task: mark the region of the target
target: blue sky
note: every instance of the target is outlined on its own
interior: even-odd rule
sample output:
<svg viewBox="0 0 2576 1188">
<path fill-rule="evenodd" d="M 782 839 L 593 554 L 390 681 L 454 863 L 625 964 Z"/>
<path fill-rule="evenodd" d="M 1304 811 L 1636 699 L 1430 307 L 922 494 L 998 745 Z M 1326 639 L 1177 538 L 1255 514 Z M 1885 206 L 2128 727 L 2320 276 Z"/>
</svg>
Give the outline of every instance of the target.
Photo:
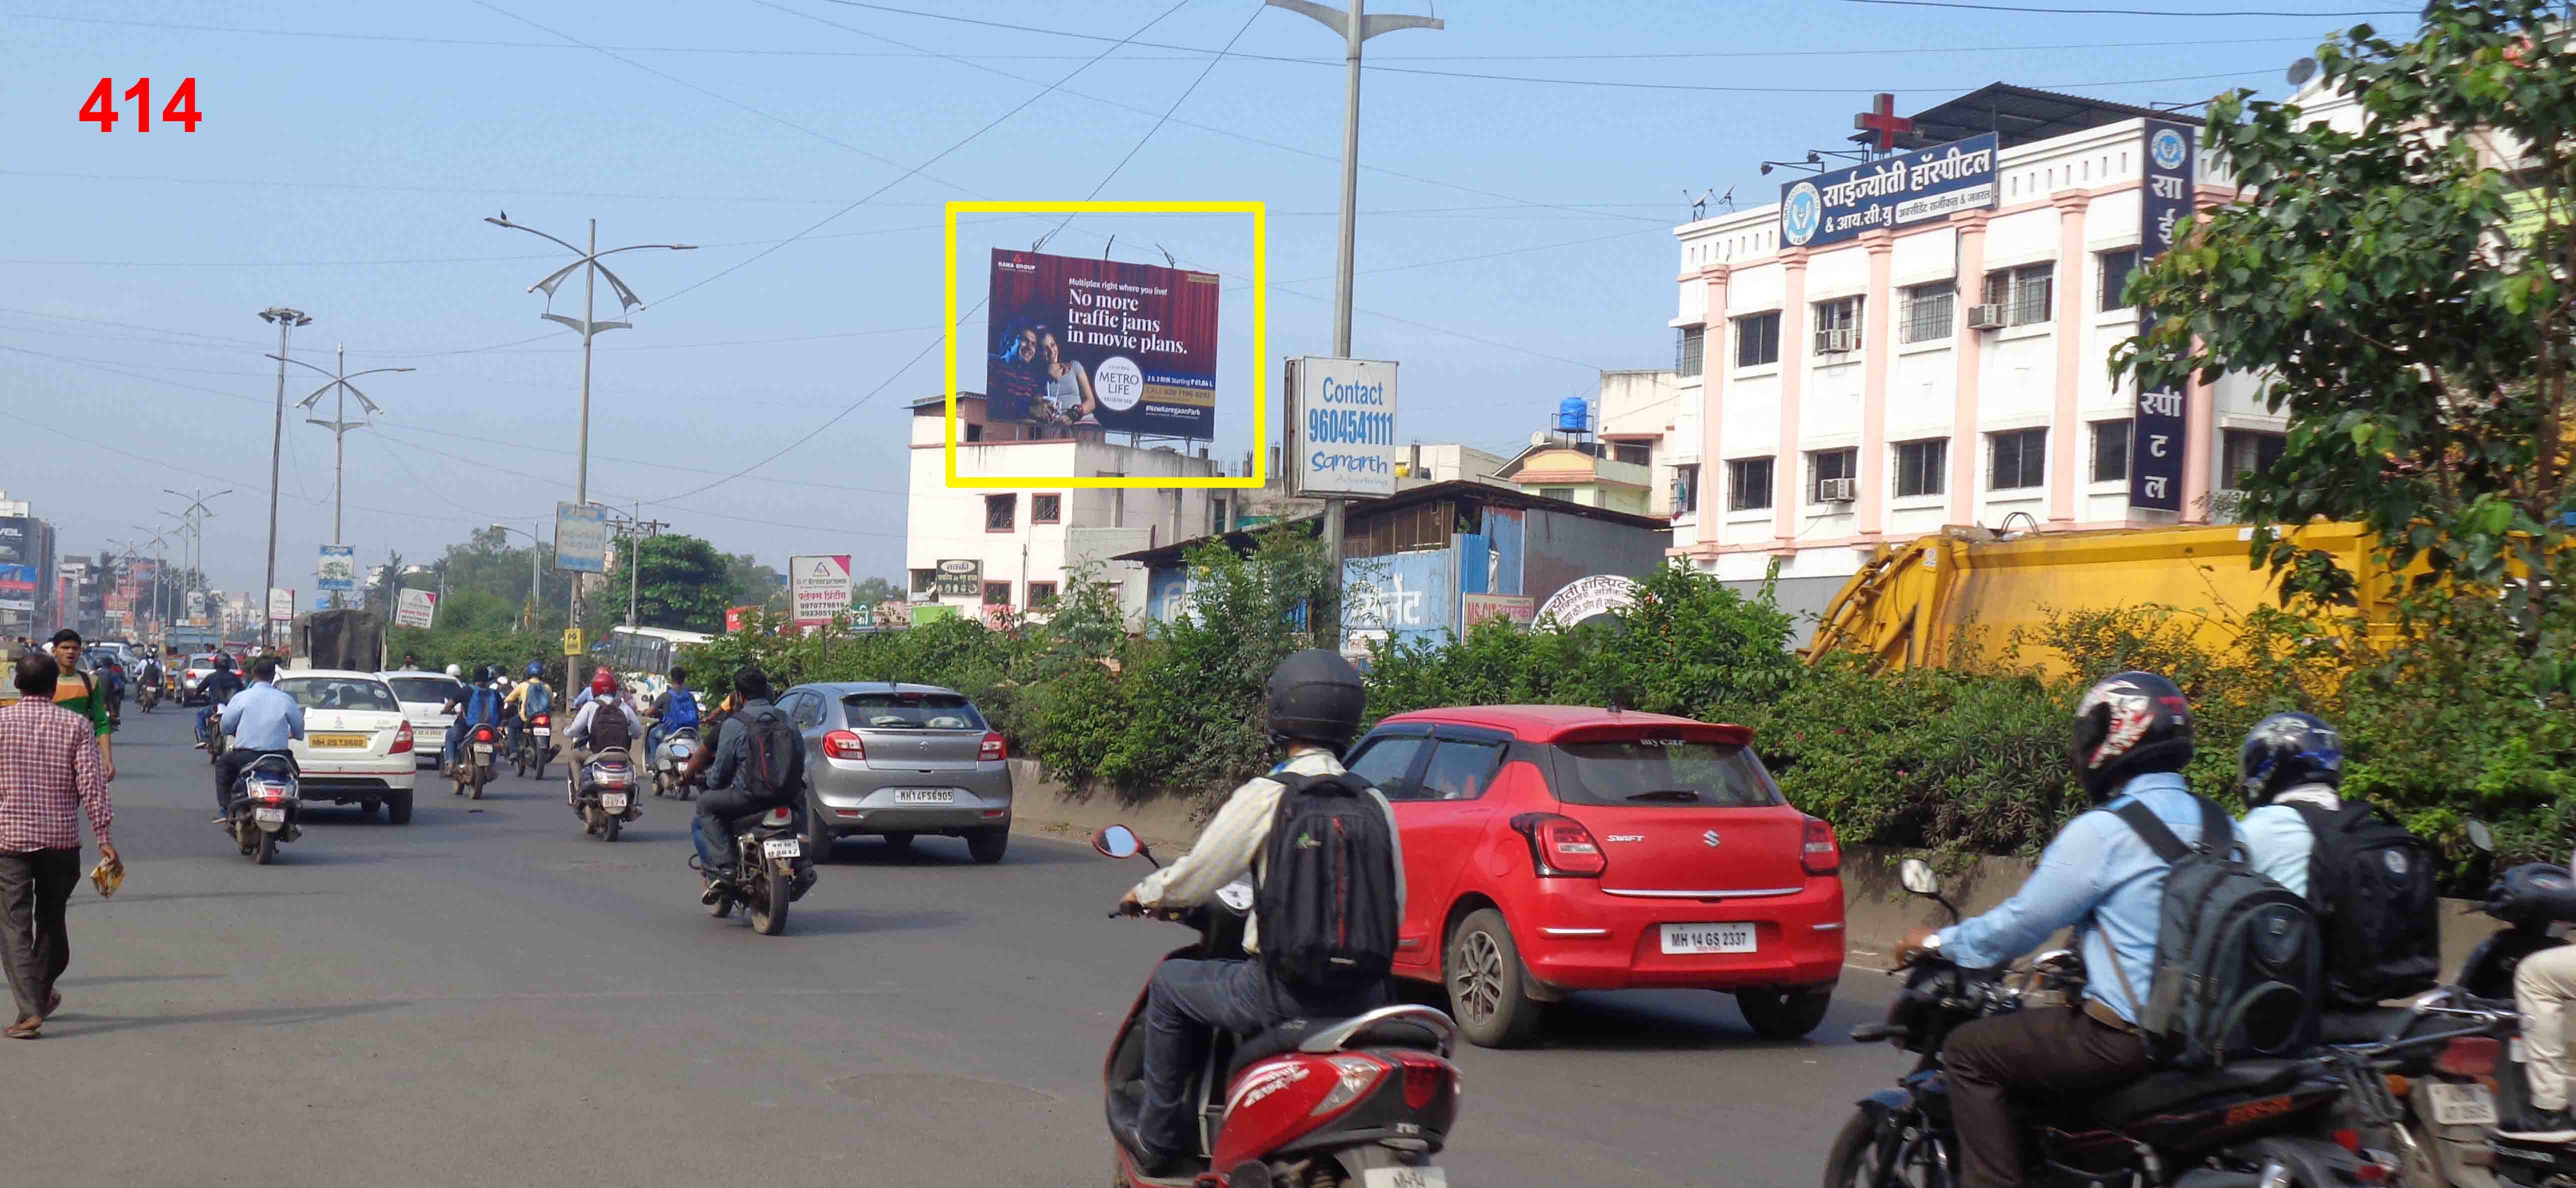
<svg viewBox="0 0 2576 1188">
<path fill-rule="evenodd" d="M 161 488 L 233 487 L 205 531 L 208 570 L 228 589 L 256 587 L 263 546 L 274 332 L 254 315 L 277 303 L 311 312 L 294 354 L 323 366 L 345 344 L 351 367 L 416 366 L 361 384 L 386 410 L 378 428 L 350 434 L 347 537 L 362 561 L 430 556 L 480 523 L 545 519 L 570 492 L 580 350 L 526 287 L 569 258 L 541 240 L 481 222 L 495 211 L 575 241 L 595 216 L 603 245 L 686 241 L 696 252 L 631 252 L 613 262 L 649 305 L 597 344 L 591 492 L 775 564 L 792 552 L 853 552 L 862 575 L 900 568 L 908 400 L 940 391 L 941 204 L 952 199 L 1257 199 L 1269 203 L 1269 358 L 1251 353 L 1250 220 L 1210 216 L 1079 218 L 1046 250 L 1206 268 L 1227 275 L 1218 457 L 1250 448 L 1250 385 L 1282 355 L 1327 353 L 1342 91 L 1338 39 L 1310 20 L 1239 0 L 1006 0 L 714 0 L 694 4 L 505 0 L 309 6 L 16 1 L 0 11 L 0 104 L 11 150 L 0 164 L 0 430 L 14 441 L 0 486 L 58 525 L 66 551 L 95 550 L 180 506 Z M 1589 4 L 1386 0 L 1383 11 L 1438 12 L 1447 30 L 1395 32 L 1370 42 L 1362 144 L 1362 175 L 1354 354 L 1403 362 L 1403 436 L 1508 449 L 1603 368 L 1670 366 L 1674 223 L 1709 188 L 1755 205 L 1777 194 L 1757 163 L 1839 143 L 1873 91 L 1893 91 L 1906 112 L 1997 79 L 2135 103 L 2186 103 L 2237 84 L 2279 95 L 2283 66 L 2381 0 L 1994 0 L 2046 7 L 2297 10 L 2315 17 L 2192 18 L 1984 11 L 1813 0 L 1635 0 Z M 313 550 L 330 536 L 330 437 L 290 409 L 278 568 L 311 601 Z M 83 124 L 74 116 L 101 76 L 121 90 L 148 73 L 159 96 L 196 77 L 199 130 Z M 1028 247 L 1055 221 L 1019 218 L 972 224 L 960 235 L 971 307 L 990 247 Z M 727 478 L 809 433 L 811 440 L 739 478 Z M 319 382 L 297 368 L 290 402 Z"/>
</svg>

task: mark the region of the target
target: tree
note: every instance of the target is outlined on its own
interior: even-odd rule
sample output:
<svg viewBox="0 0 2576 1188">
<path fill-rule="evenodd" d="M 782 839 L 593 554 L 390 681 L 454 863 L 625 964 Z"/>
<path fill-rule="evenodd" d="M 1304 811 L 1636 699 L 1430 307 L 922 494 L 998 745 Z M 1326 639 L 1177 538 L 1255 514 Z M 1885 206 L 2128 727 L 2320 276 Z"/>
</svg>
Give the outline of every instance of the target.
<svg viewBox="0 0 2576 1188">
<path fill-rule="evenodd" d="M 2306 121 L 2298 105 L 2249 100 L 2243 90 L 2212 101 L 2207 137 L 2237 175 L 2242 196 L 2213 210 L 2193 234 L 2132 279 L 2126 296 L 2161 315 L 2148 335 L 2116 356 L 2112 367 L 2150 388 L 2231 371 L 2256 376 L 2269 407 L 2288 414 L 2289 432 L 2281 462 L 2248 480 L 2240 514 L 2255 526 L 2254 556 L 2285 574 L 2285 591 L 2348 600 L 2353 578 L 2320 555 L 2303 555 L 2275 529 L 2320 518 L 2361 521 L 2377 533 L 2393 565 L 2423 564 L 2423 580 L 2500 591 L 2530 650 L 2541 647 L 2539 585 L 2565 556 L 2570 510 L 2571 364 L 2576 364 L 2576 324 L 2567 289 L 2576 261 L 2570 202 L 2576 186 L 2576 47 L 2545 0 L 2432 0 L 2418 41 L 2399 45 L 2360 25 L 2318 50 L 2319 75 L 2332 91 L 2357 97 L 2363 126 L 2348 132 Z"/>
<path fill-rule="evenodd" d="M 777 604 L 783 610 L 783 595 L 776 569 L 759 563 L 751 554 L 734 554 L 727 558 L 728 583 L 731 590 L 727 606 L 745 605 L 767 607 Z"/>
<path fill-rule="evenodd" d="M 854 606 L 873 606 L 881 602 L 905 600 L 906 595 L 904 588 L 893 581 L 879 577 L 870 577 L 859 581 L 854 585 L 852 598 Z"/>
<path fill-rule="evenodd" d="M 636 587 L 637 620 L 639 625 L 710 633 L 722 630 L 724 613 L 736 591 L 734 561 L 704 539 L 673 532 L 645 538 L 634 548 L 620 547 L 602 589 L 586 602 L 594 632 L 624 621 L 630 585 L 629 564 L 641 556 L 640 582 Z"/>
</svg>

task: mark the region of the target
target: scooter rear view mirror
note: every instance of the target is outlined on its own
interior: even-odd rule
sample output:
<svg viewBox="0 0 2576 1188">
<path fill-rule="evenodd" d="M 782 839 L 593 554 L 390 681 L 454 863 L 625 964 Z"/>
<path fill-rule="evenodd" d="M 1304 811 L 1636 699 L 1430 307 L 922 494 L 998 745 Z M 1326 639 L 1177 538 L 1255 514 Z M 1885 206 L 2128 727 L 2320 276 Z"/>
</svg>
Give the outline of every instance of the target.
<svg viewBox="0 0 2576 1188">
<path fill-rule="evenodd" d="M 1096 851 L 1106 856 L 1119 859 L 1134 857 L 1141 852 L 1142 846 L 1136 835 L 1125 825 L 1113 824 L 1104 827 L 1095 833 L 1091 843 Z"/>
<path fill-rule="evenodd" d="M 2469 819 L 2466 827 L 2469 840 L 2480 851 L 2492 853 L 2495 847 L 2494 837 L 2490 828 L 2483 820 Z"/>
<path fill-rule="evenodd" d="M 1909 893 L 1920 896 L 1936 896 L 1939 891 L 1938 880 L 1928 863 L 1918 858 L 1909 858 L 1902 863 L 1900 869 L 1900 879 L 1902 887 Z"/>
</svg>

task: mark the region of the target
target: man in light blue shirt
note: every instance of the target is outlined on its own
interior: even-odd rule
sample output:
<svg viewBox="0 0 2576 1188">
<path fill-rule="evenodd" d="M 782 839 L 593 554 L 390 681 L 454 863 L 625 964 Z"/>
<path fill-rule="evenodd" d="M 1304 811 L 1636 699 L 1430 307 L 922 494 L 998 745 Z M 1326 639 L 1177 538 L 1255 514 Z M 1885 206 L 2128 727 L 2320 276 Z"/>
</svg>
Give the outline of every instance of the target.
<svg viewBox="0 0 2576 1188">
<path fill-rule="evenodd" d="M 294 698 L 274 686 L 279 662 L 273 657 L 262 657 L 252 662 L 250 673 L 253 683 L 225 703 L 221 709 L 220 732 L 234 739 L 234 746 L 219 757 L 215 765 L 219 812 L 215 820 L 219 824 L 227 822 L 232 789 L 243 771 L 262 756 L 283 755 L 292 760 L 290 741 L 304 737 L 304 710 Z"/>
<path fill-rule="evenodd" d="M 2076 818 L 2049 844 L 2032 876 L 2012 898 L 1981 916 L 1909 939 L 1906 957 L 1930 953 L 1968 969 L 1997 969 L 2036 948 L 2057 930 L 2071 926 L 2087 975 L 2082 1006 L 2026 1009 L 1965 1024 L 1952 1033 L 1942 1051 L 1962 1153 L 1960 1188 L 2016 1188 L 2023 1183 L 2016 1101 L 2098 1095 L 2124 1085 L 2153 1067 L 2139 1024 L 2139 1004 L 2150 991 L 2167 863 L 2113 811 L 2134 800 L 2189 845 L 2201 837 L 2206 810 L 2179 773 L 2193 755 L 2188 703 L 2170 681 L 2152 674 L 2126 671 L 2095 684 L 2079 702 L 2075 723 L 2077 772 L 2096 808 Z"/>
<path fill-rule="evenodd" d="M 2305 899 L 2308 895 L 2315 834 L 2305 815 L 2294 805 L 2307 804 L 2330 814 L 2342 810 L 2339 788 L 2343 765 L 2339 733 L 2329 724 L 2313 715 L 2294 712 L 2271 715 L 2254 725 L 2240 748 L 2240 790 L 2250 808 L 2241 824 L 2250 866 Z"/>
</svg>

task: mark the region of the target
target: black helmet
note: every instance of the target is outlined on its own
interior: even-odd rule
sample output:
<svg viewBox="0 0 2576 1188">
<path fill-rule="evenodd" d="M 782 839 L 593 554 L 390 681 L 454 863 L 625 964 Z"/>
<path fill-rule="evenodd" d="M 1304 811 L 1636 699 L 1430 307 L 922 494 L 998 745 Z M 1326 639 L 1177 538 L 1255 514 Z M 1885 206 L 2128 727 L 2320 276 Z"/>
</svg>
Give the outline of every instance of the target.
<svg viewBox="0 0 2576 1188">
<path fill-rule="evenodd" d="M 2251 727 L 2240 748 L 2240 790 L 2249 808 L 2261 806 L 2285 790 L 2303 784 L 2340 785 L 2344 759 L 2338 730 L 2320 718 L 2304 712 L 2284 712 L 2269 716 Z"/>
<path fill-rule="evenodd" d="M 1365 710 L 1366 688 L 1358 671 L 1338 653 L 1323 649 L 1306 649 L 1288 655 L 1277 665 L 1267 682 L 1268 729 L 1275 738 L 1312 741 L 1339 749 L 1356 733 Z"/>
<path fill-rule="evenodd" d="M 2193 733 L 2189 703 L 2170 680 L 2151 673 L 2127 671 L 2102 679 L 2085 692 L 2076 708 L 2073 766 L 2087 793 L 2097 803 L 2110 797 L 2134 775 L 2181 770 L 2193 756 Z"/>
<path fill-rule="evenodd" d="M 228 654 L 218 653 L 213 656 L 212 666 L 215 671 L 233 671 L 234 661 Z"/>
</svg>

